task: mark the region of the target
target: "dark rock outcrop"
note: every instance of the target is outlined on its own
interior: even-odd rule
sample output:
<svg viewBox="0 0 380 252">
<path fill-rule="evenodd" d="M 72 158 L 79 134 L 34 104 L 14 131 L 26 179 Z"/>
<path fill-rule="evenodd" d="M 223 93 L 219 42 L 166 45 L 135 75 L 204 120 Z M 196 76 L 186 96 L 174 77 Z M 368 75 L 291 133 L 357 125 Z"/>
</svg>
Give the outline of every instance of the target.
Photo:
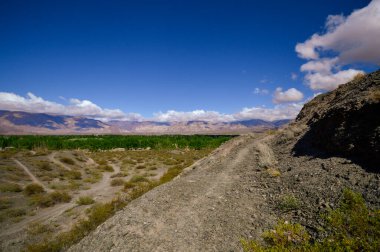
<svg viewBox="0 0 380 252">
<path fill-rule="evenodd" d="M 295 148 L 296 153 L 305 152 L 307 148 L 306 143 L 310 147 L 315 147 L 325 153 L 349 158 L 370 169 L 380 172 L 380 70 L 364 76 L 359 76 L 350 82 L 340 86 L 335 90 L 328 93 L 319 95 L 305 105 L 299 114 L 296 119 L 296 123 L 304 123 L 308 125 L 309 129 L 296 145 Z"/>
</svg>

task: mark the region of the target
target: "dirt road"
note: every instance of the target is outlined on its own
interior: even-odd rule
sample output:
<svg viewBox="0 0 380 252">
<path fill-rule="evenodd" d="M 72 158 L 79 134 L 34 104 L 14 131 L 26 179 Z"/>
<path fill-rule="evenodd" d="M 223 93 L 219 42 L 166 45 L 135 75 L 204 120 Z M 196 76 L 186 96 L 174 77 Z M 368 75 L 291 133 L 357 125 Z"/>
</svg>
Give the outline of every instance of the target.
<svg viewBox="0 0 380 252">
<path fill-rule="evenodd" d="M 55 158 L 57 157 L 55 157 L 57 153 L 58 152 L 52 152 L 48 157 L 49 160 L 59 166 L 62 167 L 67 170 L 69 171 L 73 170 L 70 167 L 59 160 Z"/>
<path fill-rule="evenodd" d="M 39 179 L 37 179 L 27 166 L 26 166 L 18 160 L 17 159 L 13 159 L 14 162 L 21 168 L 26 172 L 33 182 L 34 183 L 38 184 L 42 186 L 46 192 L 51 192 L 52 190 L 44 185 Z"/>
<path fill-rule="evenodd" d="M 69 251 L 241 251 L 239 240 L 243 237 L 247 238 L 258 235 L 261 231 L 273 225 L 275 221 L 270 209 L 266 202 L 266 189 L 260 181 L 258 173 L 262 173 L 262 169 L 258 168 L 255 145 L 257 140 L 251 135 L 237 137 L 225 144 L 207 158 L 191 167 L 171 182 L 152 190 L 133 202 L 99 227 L 91 234 L 85 238 L 78 244 L 72 247 Z"/>
</svg>

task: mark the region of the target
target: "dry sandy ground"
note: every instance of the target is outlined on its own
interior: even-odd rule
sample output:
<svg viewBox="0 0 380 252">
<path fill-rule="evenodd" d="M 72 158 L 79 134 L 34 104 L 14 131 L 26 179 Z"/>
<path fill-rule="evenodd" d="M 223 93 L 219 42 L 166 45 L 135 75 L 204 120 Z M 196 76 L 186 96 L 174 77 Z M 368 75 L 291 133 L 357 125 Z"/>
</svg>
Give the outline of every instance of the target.
<svg viewBox="0 0 380 252">
<path fill-rule="evenodd" d="M 66 211 L 77 206 L 76 200 L 80 197 L 85 196 L 89 196 L 98 202 L 105 202 L 111 200 L 115 195 L 115 194 L 120 188 L 110 186 L 111 176 L 120 172 L 120 165 L 110 164 L 114 169 L 114 172 L 110 173 L 103 173 L 102 179 L 98 182 L 92 185 L 90 189 L 77 193 L 69 203 L 63 203 L 47 208 L 43 208 L 37 211 L 37 215 L 31 216 L 0 231 L 0 239 L 2 246 L 7 248 L 7 250 L 13 248 L 8 244 L 18 243 L 18 240 L 23 237 L 19 235 L 29 225 L 36 222 L 47 223 L 58 218 Z M 27 174 L 31 177 L 32 181 L 43 186 L 47 192 L 53 191 L 48 188 L 39 180 L 36 177 L 27 166 L 16 159 L 13 160 L 19 166 L 24 169 Z M 55 163 L 61 165 L 65 165 L 55 158 L 55 154 L 48 157 Z M 69 227 L 71 223 L 64 223 Z M 17 250 L 18 246 L 14 246 L 16 252 Z M 94 163 L 94 161 L 90 159 L 90 162 Z"/>
<path fill-rule="evenodd" d="M 265 229 L 274 224 L 275 220 L 270 213 L 270 209 L 265 200 L 265 189 L 256 178 L 257 174 L 263 171 L 257 166 L 256 155 L 256 140 L 251 134 L 233 139 L 225 144 L 207 158 L 189 168 L 175 180 L 151 191 L 131 203 L 112 218 L 97 228 L 95 232 L 70 249 L 70 251 L 237 251 L 241 249 L 239 241 L 242 237 L 255 237 Z"/>
<path fill-rule="evenodd" d="M 262 232 L 271 228 L 281 219 L 302 223 L 315 238 L 319 236 L 317 231 L 321 224 L 321 214 L 328 208 L 337 206 L 343 187 L 362 193 L 370 207 L 380 207 L 380 175 L 368 172 L 361 167 L 344 158 L 309 156 L 293 156 L 293 146 L 303 134 L 299 132 L 289 139 L 285 139 L 280 135 L 290 133 L 285 131 L 276 136 L 260 135 L 245 135 L 233 139 L 223 145 L 208 157 L 190 167 L 179 177 L 168 183 L 154 189 L 128 205 L 77 244 L 71 247 L 68 251 L 219 251 L 241 251 L 240 238 L 260 239 Z M 295 196 L 299 202 L 299 208 L 284 212 L 278 209 L 284 196 Z M 275 168 L 280 174 L 271 173 L 268 168 Z"/>
</svg>

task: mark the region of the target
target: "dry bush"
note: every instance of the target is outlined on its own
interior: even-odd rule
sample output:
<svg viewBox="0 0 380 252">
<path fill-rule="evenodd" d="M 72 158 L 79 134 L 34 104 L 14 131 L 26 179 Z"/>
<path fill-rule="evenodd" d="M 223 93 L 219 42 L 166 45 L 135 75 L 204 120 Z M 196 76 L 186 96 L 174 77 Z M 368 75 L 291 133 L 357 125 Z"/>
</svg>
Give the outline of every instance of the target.
<svg viewBox="0 0 380 252">
<path fill-rule="evenodd" d="M 36 194 L 40 194 L 45 192 L 44 188 L 40 185 L 35 183 L 30 183 L 32 184 L 28 184 L 24 189 L 24 194 L 28 196 L 34 195 Z"/>
<path fill-rule="evenodd" d="M 20 192 L 22 191 L 22 187 L 19 185 L 15 183 L 3 183 L 3 181 L 0 185 L 0 192 Z"/>
<path fill-rule="evenodd" d="M 79 199 L 75 202 L 79 205 L 89 205 L 95 203 L 95 201 L 92 197 L 88 196 L 82 196 L 84 197 L 79 197 Z"/>
<path fill-rule="evenodd" d="M 124 185 L 125 181 L 124 180 L 120 178 L 115 178 L 117 179 L 113 179 L 110 184 L 112 185 L 110 186 L 120 186 Z"/>
<path fill-rule="evenodd" d="M 256 144 L 256 149 L 258 150 L 259 154 L 259 161 L 258 163 L 260 167 L 264 168 L 268 168 L 272 167 L 277 164 L 277 160 L 276 160 L 273 152 L 271 148 L 265 143 L 261 141 Z"/>
</svg>

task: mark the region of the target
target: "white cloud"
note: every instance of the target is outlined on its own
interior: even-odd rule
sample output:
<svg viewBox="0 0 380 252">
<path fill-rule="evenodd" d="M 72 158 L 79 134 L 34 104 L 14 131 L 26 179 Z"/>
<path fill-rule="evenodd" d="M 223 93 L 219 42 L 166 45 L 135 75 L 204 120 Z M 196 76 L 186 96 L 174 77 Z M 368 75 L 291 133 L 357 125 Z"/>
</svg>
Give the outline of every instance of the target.
<svg viewBox="0 0 380 252">
<path fill-rule="evenodd" d="M 84 116 L 104 120 L 120 119 L 137 118 L 143 118 L 137 114 L 126 114 L 119 109 L 108 109 L 102 108 L 88 100 L 70 99 L 68 105 L 64 105 L 59 103 L 49 101 L 37 96 L 29 92 L 26 97 L 20 96 L 14 93 L 0 92 L 0 109 L 4 110 L 21 111 L 36 113 L 46 113 L 66 115 L 79 116 Z"/>
<path fill-rule="evenodd" d="M 269 90 L 265 89 L 257 88 L 255 88 L 253 93 L 256 94 L 261 95 L 265 95 L 269 94 Z"/>
<path fill-rule="evenodd" d="M 342 70 L 343 67 L 353 63 L 363 63 L 380 64 L 380 0 L 373 0 L 369 5 L 361 9 L 353 11 L 349 16 L 345 17 L 342 15 L 329 15 L 326 20 L 325 26 L 326 30 L 323 34 L 314 34 L 309 39 L 302 43 L 298 43 L 295 49 L 300 57 L 311 61 L 301 66 L 301 71 L 306 72 L 305 80 L 312 90 L 330 90 L 334 89 L 341 84 L 348 82 L 356 75 L 364 72 L 353 68 Z M 331 55 L 331 51 L 336 55 L 332 58 L 325 55 Z"/>
<path fill-rule="evenodd" d="M 68 100 L 70 104 L 66 105 L 46 100 L 29 92 L 25 97 L 12 93 L 0 92 L 0 110 L 22 111 L 36 113 L 44 113 L 77 116 L 83 116 L 98 119 L 105 121 L 114 120 L 123 120 L 142 121 L 149 120 L 136 113 L 125 113 L 118 109 L 106 109 L 102 108 L 88 100 L 81 100 L 73 98 Z M 261 119 L 271 121 L 281 119 L 294 119 L 302 107 L 302 103 L 278 105 L 273 108 L 259 107 L 244 108 L 239 112 L 232 114 L 224 114 L 216 111 L 196 110 L 187 112 L 171 110 L 154 114 L 153 118 L 149 119 L 164 122 L 182 122 L 198 120 L 212 122 L 229 122 L 238 120 Z"/>
<path fill-rule="evenodd" d="M 282 91 L 282 88 L 278 87 L 275 91 L 273 97 L 273 101 L 275 104 L 291 102 L 295 102 L 300 101 L 302 100 L 304 96 L 303 93 L 298 90 L 294 88 L 291 88 L 285 91 Z"/>
<path fill-rule="evenodd" d="M 298 75 L 295 73 L 291 73 L 291 79 L 295 81 L 296 80 L 298 79 Z"/>
<path fill-rule="evenodd" d="M 170 110 L 164 113 L 163 112 L 155 113 L 154 116 L 153 120 L 155 120 L 163 122 L 177 122 L 194 121 L 196 120 L 214 122 L 221 122 L 232 121 L 233 117 L 230 115 L 224 114 L 214 111 L 196 110 L 188 112 L 177 111 L 173 110 Z"/>
<path fill-rule="evenodd" d="M 270 121 L 285 119 L 291 119 L 295 118 L 301 109 L 304 103 L 292 103 L 294 104 L 278 105 L 273 108 L 259 107 L 247 107 L 236 113 L 232 114 L 224 114 L 214 111 L 196 110 L 188 112 L 170 110 L 164 113 L 162 112 L 156 113 L 153 120 L 164 122 L 179 122 L 196 121 L 196 120 L 216 123 L 217 122 L 229 122 L 241 120 L 260 119 Z"/>
<path fill-rule="evenodd" d="M 239 112 L 233 115 L 235 120 L 239 120 L 260 119 L 270 121 L 285 119 L 291 119 L 295 118 L 301 109 L 302 109 L 303 103 L 292 103 L 294 104 L 278 105 L 273 108 L 258 107 L 244 108 Z"/>
<path fill-rule="evenodd" d="M 325 90 L 330 91 L 335 89 L 336 88 L 341 84 L 343 84 L 351 80 L 358 74 L 364 74 L 364 72 L 362 71 L 357 70 L 353 69 L 349 69 L 347 70 L 343 70 L 336 73 L 325 74 L 317 72 L 315 73 L 310 73 L 305 76 L 305 79 L 311 89 L 316 90 Z"/>
</svg>

